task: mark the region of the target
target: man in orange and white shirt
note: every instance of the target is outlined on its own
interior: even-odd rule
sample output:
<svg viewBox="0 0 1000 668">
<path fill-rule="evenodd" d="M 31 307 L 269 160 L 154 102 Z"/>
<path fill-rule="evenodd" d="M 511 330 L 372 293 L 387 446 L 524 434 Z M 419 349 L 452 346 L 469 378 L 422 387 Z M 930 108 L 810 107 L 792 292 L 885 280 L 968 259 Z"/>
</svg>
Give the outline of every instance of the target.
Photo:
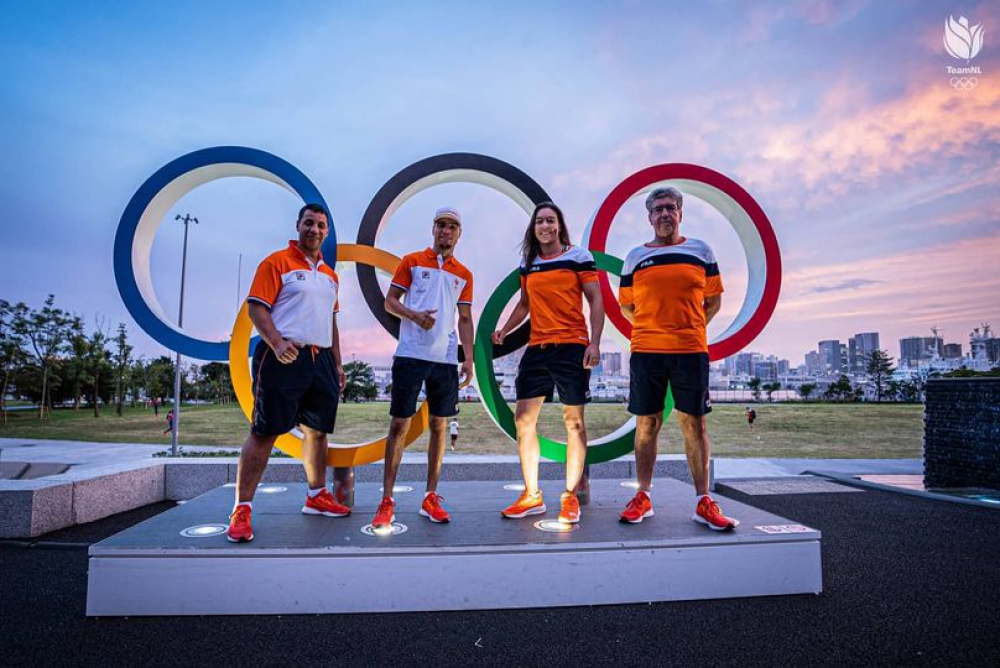
<svg viewBox="0 0 1000 668">
<path fill-rule="evenodd" d="M 254 539 L 251 520 L 254 494 L 266 467 L 272 447 L 277 438 L 297 425 L 304 434 L 302 454 L 309 490 L 302 510 L 303 514 L 339 517 L 348 515 L 351 509 L 336 502 L 326 487 L 327 434 L 334 430 L 340 396 L 345 384 L 336 317 L 339 307 L 339 279 L 333 269 L 322 260 L 321 247 L 329 232 L 329 219 L 322 205 L 308 203 L 300 210 L 296 225 L 298 240 L 290 241 L 288 247 L 271 254 L 259 265 L 247 299 L 250 318 L 261 337 L 253 356 L 254 409 L 251 430 L 241 451 L 237 475 L 237 497 L 227 536 L 231 542 L 247 542 Z"/>
<path fill-rule="evenodd" d="M 473 371 L 473 353 L 474 335 L 471 309 L 474 277 L 454 256 L 454 250 L 461 236 L 462 222 L 458 211 L 448 207 L 437 210 L 432 223 L 433 246 L 403 257 L 393 277 L 385 303 L 386 310 L 401 319 L 399 338 L 391 373 L 392 383 L 390 412 L 391 422 L 387 438 L 382 499 L 371 526 L 378 533 L 391 533 L 395 506 L 392 493 L 403 450 L 401 442 L 416 411 L 419 392 L 425 390 L 430 416 L 427 484 L 420 514 L 435 522 L 450 522 L 450 516 L 442 506 L 437 490 L 446 442 L 448 420 L 458 414 L 458 394 L 460 382 L 471 378 Z M 458 371 L 458 344 L 459 338 L 465 355 Z M 457 315 L 458 337 L 455 331 Z"/>
<path fill-rule="evenodd" d="M 709 362 L 706 326 L 721 308 L 723 287 L 716 259 L 710 247 L 703 241 L 682 236 L 679 229 L 683 215 L 683 195 L 674 188 L 657 188 L 646 199 L 648 218 L 654 234 L 652 241 L 630 251 L 624 263 L 619 295 L 622 312 L 633 324 L 631 343 L 629 412 L 636 416 L 635 452 L 639 489 L 620 517 L 622 522 L 637 523 L 654 514 L 649 495 L 657 453 L 657 437 L 662 425 L 664 407 L 668 386 L 672 393 L 698 500 L 692 520 L 719 531 L 731 530 L 740 523 L 725 516 L 709 495 L 710 446 L 706 416 L 711 410 L 708 384 Z"/>
</svg>

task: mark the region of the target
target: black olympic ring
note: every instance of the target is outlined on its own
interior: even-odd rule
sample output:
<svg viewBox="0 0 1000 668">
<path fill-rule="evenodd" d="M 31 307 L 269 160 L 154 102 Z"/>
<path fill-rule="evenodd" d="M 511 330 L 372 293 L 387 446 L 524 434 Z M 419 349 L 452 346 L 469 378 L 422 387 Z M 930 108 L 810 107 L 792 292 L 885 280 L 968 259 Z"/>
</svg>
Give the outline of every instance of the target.
<svg viewBox="0 0 1000 668">
<path fill-rule="evenodd" d="M 447 153 L 423 159 L 403 169 L 387 181 L 373 198 L 364 214 L 358 231 L 357 244 L 375 247 L 384 225 L 399 206 L 415 194 L 430 186 L 448 182 L 465 182 L 486 185 L 510 197 L 523 206 L 552 200 L 544 188 L 528 175 L 513 165 L 492 157 L 473 153 Z M 400 320 L 384 310 L 385 297 L 378 282 L 374 266 L 358 265 L 357 273 L 362 294 L 371 311 L 379 322 L 394 338 L 399 339 Z M 530 319 L 506 336 L 504 344 L 493 347 L 493 358 L 499 358 L 527 345 L 530 335 Z M 459 360 L 464 361 L 464 351 L 459 347 Z"/>
</svg>

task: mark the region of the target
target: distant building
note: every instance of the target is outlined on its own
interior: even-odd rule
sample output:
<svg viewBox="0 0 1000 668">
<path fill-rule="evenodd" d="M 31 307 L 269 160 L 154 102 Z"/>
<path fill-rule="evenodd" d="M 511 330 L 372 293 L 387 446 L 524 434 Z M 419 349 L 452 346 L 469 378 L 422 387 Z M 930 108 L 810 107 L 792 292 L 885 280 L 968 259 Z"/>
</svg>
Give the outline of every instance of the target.
<svg viewBox="0 0 1000 668">
<path fill-rule="evenodd" d="M 823 367 L 823 373 L 834 375 L 839 375 L 845 371 L 843 348 L 839 340 L 827 340 L 818 342 L 818 351 L 821 363 Z"/>
<path fill-rule="evenodd" d="M 772 361 L 759 360 L 754 363 L 752 376 L 760 379 L 762 382 L 767 383 L 773 382 L 777 380 L 777 364 Z"/>
<path fill-rule="evenodd" d="M 957 343 L 944 344 L 942 356 L 946 359 L 960 359 L 962 356 L 962 345 Z"/>
<path fill-rule="evenodd" d="M 619 352 L 607 352 L 600 355 L 601 361 L 600 365 L 604 375 L 613 376 L 617 376 L 621 375 L 622 369 L 622 354 Z"/>
<path fill-rule="evenodd" d="M 943 340 L 939 337 L 908 337 L 899 340 L 900 348 L 899 362 L 902 366 L 915 367 L 922 362 L 928 362 L 937 357 L 943 357 Z"/>
<path fill-rule="evenodd" d="M 825 372 L 825 366 L 818 352 L 816 351 L 811 351 L 805 354 L 805 375 L 813 377 L 823 375 Z"/>
<path fill-rule="evenodd" d="M 880 349 L 879 333 L 875 332 L 868 332 L 856 334 L 849 340 L 848 347 L 848 369 L 850 373 L 857 375 L 864 374 L 867 368 L 868 362 L 873 352 Z"/>
</svg>

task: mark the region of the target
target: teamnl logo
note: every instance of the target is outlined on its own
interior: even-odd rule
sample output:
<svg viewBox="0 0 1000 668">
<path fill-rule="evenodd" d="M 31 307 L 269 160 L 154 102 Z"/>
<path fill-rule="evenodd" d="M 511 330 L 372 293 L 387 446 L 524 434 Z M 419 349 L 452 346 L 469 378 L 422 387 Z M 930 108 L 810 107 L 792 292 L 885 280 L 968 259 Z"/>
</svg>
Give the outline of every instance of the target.
<svg viewBox="0 0 1000 668">
<path fill-rule="evenodd" d="M 956 59 L 965 61 L 966 67 L 946 66 L 946 71 L 950 75 L 949 84 L 957 90 L 972 90 L 978 85 L 979 81 L 978 77 L 968 75 L 983 75 L 982 67 L 972 66 L 971 62 L 981 51 L 984 38 L 984 29 L 981 23 L 970 26 L 969 21 L 965 16 L 960 16 L 957 22 L 952 15 L 945 23 L 943 42 L 946 50 L 949 55 Z"/>
</svg>

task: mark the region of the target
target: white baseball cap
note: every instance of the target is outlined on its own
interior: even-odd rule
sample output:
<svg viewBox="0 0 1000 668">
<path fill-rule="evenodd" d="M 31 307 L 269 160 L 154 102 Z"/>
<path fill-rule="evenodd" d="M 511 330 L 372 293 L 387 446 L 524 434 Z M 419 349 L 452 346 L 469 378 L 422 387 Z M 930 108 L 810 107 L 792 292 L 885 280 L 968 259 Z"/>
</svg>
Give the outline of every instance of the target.
<svg viewBox="0 0 1000 668">
<path fill-rule="evenodd" d="M 456 209 L 449 207 L 442 207 L 437 210 L 433 219 L 435 222 L 442 219 L 446 219 L 451 220 L 460 225 L 462 224 L 460 213 Z"/>
</svg>

